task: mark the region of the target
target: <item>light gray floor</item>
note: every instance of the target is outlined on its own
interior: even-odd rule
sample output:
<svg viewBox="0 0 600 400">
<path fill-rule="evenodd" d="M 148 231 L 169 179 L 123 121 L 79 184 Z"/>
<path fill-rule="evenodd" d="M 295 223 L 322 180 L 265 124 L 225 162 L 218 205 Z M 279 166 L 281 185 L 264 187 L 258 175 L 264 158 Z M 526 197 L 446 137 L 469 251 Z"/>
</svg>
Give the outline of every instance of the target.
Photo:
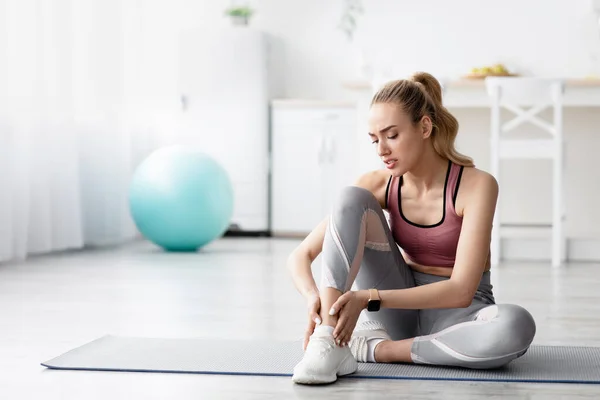
<svg viewBox="0 0 600 400">
<path fill-rule="evenodd" d="M 24 262 L 0 265 L 0 399 L 139 399 L 310 398 L 345 399 L 408 398 L 467 399 L 500 398 L 522 399 L 575 398 L 600 398 L 600 385 L 528 384 L 346 379 L 330 386 L 308 387 L 294 385 L 289 378 L 73 371 L 48 371 L 38 364 L 106 334 L 158 337 L 195 337 L 300 339 L 305 326 L 305 304 L 295 289 L 285 269 L 285 257 L 298 241 L 292 240 L 229 238 L 213 243 L 198 254 L 167 254 L 146 243 L 138 243 L 114 249 L 76 252 L 31 258 Z M 516 302 L 530 309 L 538 324 L 537 344 L 600 345 L 600 277 L 598 264 L 571 264 L 560 270 L 552 270 L 548 264 L 510 263 L 493 270 L 493 282 L 498 302 Z"/>
</svg>

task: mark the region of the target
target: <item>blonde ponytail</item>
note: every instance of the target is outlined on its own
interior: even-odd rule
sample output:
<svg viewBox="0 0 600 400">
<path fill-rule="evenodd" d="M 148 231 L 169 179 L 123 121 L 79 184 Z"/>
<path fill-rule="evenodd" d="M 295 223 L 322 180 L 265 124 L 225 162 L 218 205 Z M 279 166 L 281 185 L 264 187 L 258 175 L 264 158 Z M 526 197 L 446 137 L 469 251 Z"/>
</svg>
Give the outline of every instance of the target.
<svg viewBox="0 0 600 400">
<path fill-rule="evenodd" d="M 392 103 L 401 104 L 406 112 L 411 116 L 414 123 L 419 122 L 424 115 L 428 115 L 432 121 L 433 127 L 431 138 L 433 147 L 438 154 L 456 164 L 469 167 L 474 166 L 473 160 L 457 151 L 455 147 L 455 140 L 458 133 L 459 125 L 457 119 L 442 105 L 442 87 L 436 78 L 427 72 L 417 72 L 406 80 L 397 80 L 389 82 L 374 95 L 371 104 L 380 103 Z"/>
</svg>

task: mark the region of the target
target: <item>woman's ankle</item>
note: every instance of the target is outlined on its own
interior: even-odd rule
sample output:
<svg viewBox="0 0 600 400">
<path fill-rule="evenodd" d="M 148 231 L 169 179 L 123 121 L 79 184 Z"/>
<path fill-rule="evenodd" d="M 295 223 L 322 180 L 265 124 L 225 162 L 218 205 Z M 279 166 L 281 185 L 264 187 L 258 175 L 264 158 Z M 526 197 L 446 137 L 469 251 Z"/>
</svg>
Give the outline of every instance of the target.
<svg viewBox="0 0 600 400">
<path fill-rule="evenodd" d="M 412 363 L 411 350 L 413 338 L 396 341 L 390 340 L 385 340 L 379 343 L 375 348 L 374 352 L 375 362 L 384 363 L 388 363 L 403 362 Z"/>
<path fill-rule="evenodd" d="M 337 324 L 338 318 L 338 314 L 332 316 L 329 313 L 331 307 L 338 299 L 342 294 L 342 292 L 334 288 L 328 287 L 321 290 L 321 310 L 320 315 L 323 325 L 327 325 L 335 327 Z"/>
<path fill-rule="evenodd" d="M 383 340 L 375 346 L 374 351 L 374 356 L 375 362 L 380 362 L 384 363 L 389 362 L 388 360 L 389 350 L 388 345 L 393 342 L 390 340 Z"/>
</svg>

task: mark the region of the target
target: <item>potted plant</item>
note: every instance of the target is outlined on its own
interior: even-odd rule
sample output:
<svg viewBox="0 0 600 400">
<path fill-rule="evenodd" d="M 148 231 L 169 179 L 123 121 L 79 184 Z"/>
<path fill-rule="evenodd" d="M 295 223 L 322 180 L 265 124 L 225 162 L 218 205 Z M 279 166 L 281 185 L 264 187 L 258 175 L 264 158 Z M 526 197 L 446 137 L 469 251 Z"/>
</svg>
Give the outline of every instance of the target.
<svg viewBox="0 0 600 400">
<path fill-rule="evenodd" d="M 363 8 L 361 0 L 344 0 L 343 5 L 343 11 L 342 16 L 340 22 L 338 26 L 344 33 L 349 41 L 353 40 L 355 31 L 357 27 L 358 18 L 364 13 L 364 8 Z"/>
<path fill-rule="evenodd" d="M 251 17 L 255 11 L 248 6 L 232 6 L 225 10 L 225 14 L 230 17 L 234 25 L 239 25 L 244 26 L 248 25 Z"/>
<path fill-rule="evenodd" d="M 343 10 L 341 19 L 339 23 L 338 28 L 342 30 L 348 40 L 351 44 L 352 56 L 354 62 L 356 78 L 359 79 L 366 79 L 373 73 L 372 69 L 368 62 L 368 58 L 366 54 L 364 39 L 357 38 L 358 19 L 364 14 L 364 8 L 361 0 L 343 0 Z"/>
</svg>

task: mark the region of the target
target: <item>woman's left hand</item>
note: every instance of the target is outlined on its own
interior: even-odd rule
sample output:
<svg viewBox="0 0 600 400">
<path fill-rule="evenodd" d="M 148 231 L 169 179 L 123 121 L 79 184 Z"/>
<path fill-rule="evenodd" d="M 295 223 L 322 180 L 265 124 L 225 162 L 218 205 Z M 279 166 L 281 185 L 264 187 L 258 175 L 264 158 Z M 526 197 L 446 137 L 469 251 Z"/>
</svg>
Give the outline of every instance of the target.
<svg viewBox="0 0 600 400">
<path fill-rule="evenodd" d="M 334 338 L 338 345 L 344 346 L 349 343 L 360 314 L 366 307 L 368 299 L 368 294 L 364 291 L 348 291 L 338 298 L 338 299 L 333 305 L 330 311 L 330 315 L 334 315 L 338 314 L 338 321 L 334 330 Z"/>
</svg>

